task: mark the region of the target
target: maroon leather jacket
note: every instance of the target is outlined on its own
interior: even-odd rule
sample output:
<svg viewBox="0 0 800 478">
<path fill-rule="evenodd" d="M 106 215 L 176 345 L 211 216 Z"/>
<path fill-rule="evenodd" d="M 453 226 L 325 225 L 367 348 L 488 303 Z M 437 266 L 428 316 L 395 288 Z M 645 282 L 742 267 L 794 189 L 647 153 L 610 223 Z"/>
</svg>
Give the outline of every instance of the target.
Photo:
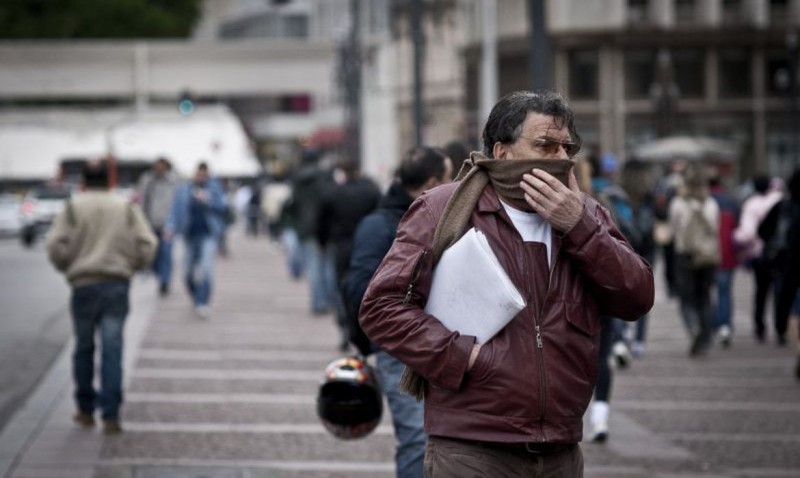
<svg viewBox="0 0 800 478">
<path fill-rule="evenodd" d="M 582 437 L 582 417 L 590 401 L 597 376 L 599 314 L 635 320 L 648 312 L 654 302 L 654 285 L 651 267 L 637 255 L 617 230 L 608 211 L 584 194 L 584 212 L 578 223 L 566 234 L 553 233 L 553 267 L 549 271 L 545 255 L 533 260 L 543 245 L 523 242 L 490 184 L 484 190 L 469 222 L 485 234 L 496 256 L 528 304 L 501 332 L 483 345 L 471 370 L 467 371 L 468 359 L 476 338 L 449 331 L 433 316 L 423 311 L 431 285 L 433 267 L 431 253 L 435 226 L 456 183 L 433 188 L 415 201 L 401 222 L 395 242 L 371 280 L 360 310 L 360 322 L 367 335 L 381 348 L 426 378 L 429 382 L 425 397 L 425 429 L 431 435 L 496 442 L 578 443 Z"/>
</svg>

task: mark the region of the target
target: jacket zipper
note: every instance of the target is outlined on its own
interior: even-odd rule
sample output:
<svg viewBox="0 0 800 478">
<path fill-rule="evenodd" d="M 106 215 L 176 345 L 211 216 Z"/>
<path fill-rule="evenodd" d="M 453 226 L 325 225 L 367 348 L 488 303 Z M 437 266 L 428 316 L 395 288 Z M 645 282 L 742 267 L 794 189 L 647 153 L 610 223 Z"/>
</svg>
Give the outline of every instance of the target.
<svg viewBox="0 0 800 478">
<path fill-rule="evenodd" d="M 539 360 L 541 406 L 539 422 L 542 433 L 542 442 L 546 442 L 546 438 L 542 424 L 544 420 L 546 407 L 546 377 L 544 363 L 543 341 L 539 322 L 537 316 L 537 312 L 533 310 L 533 318 L 536 334 L 536 341 L 537 353 Z M 525 258 L 524 250 L 519 250 L 519 256 L 520 262 L 523 267 L 523 277 L 527 277 L 527 262 Z M 530 288 L 527 289 L 529 298 L 531 294 Z M 549 284 L 548 289 L 549 292 Z"/>
<path fill-rule="evenodd" d="M 424 248 L 416 261 L 413 269 L 411 279 L 407 287 L 405 296 L 402 303 L 405 305 L 410 301 L 414 288 L 415 283 L 418 278 L 420 266 L 427 252 Z"/>
<path fill-rule="evenodd" d="M 535 315 L 534 319 L 536 334 L 537 348 L 540 349 L 540 363 L 542 392 L 541 421 L 543 424 L 545 418 L 547 402 L 546 387 L 546 379 L 543 348 L 543 339 L 541 335 L 541 330 Z M 552 277 L 556 268 L 558 261 L 560 245 L 560 240 L 557 246 L 551 242 L 551 247 L 554 247 L 553 256 L 554 256 L 552 268 L 548 267 L 548 282 L 546 293 L 540 305 L 537 317 L 541 317 L 550 294 L 552 286 Z M 542 426 L 542 441 L 546 442 L 547 440 Z M 550 258 L 548 256 L 548 266 Z"/>
</svg>

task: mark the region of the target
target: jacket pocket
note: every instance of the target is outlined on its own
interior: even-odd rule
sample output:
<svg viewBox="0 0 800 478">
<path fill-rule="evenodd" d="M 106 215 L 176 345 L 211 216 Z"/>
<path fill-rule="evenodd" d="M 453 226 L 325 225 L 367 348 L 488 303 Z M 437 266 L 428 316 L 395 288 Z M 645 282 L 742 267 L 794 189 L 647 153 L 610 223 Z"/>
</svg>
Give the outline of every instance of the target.
<svg viewBox="0 0 800 478">
<path fill-rule="evenodd" d="M 584 335 L 591 337 L 595 337 L 599 333 L 601 326 L 596 306 L 593 303 L 582 302 L 578 303 L 564 303 L 564 312 L 567 322 L 575 329 Z"/>
<path fill-rule="evenodd" d="M 493 348 L 494 340 L 490 340 L 482 345 L 477 357 L 473 366 L 468 372 L 469 380 L 474 383 L 486 380 L 491 374 L 494 346 Z"/>
</svg>

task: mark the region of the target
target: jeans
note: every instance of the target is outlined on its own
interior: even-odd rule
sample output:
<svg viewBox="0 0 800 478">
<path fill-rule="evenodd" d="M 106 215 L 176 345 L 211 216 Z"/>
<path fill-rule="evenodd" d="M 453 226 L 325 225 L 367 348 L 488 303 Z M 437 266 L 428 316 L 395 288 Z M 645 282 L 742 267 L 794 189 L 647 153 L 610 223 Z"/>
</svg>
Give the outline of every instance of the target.
<svg viewBox="0 0 800 478">
<path fill-rule="evenodd" d="M 732 328 L 732 288 L 735 269 L 719 269 L 716 276 L 717 296 L 717 300 L 714 324 L 714 328 L 717 329 L 724 325 Z"/>
<path fill-rule="evenodd" d="M 317 312 L 326 312 L 332 309 L 336 306 L 335 297 L 336 291 L 335 280 L 334 259 L 333 255 L 329 249 L 323 250 L 314 239 L 304 239 L 302 245 L 305 262 L 307 269 L 311 292 L 311 301 L 312 311 Z"/>
<path fill-rule="evenodd" d="M 214 261 L 217 251 L 218 241 L 214 236 L 208 235 L 207 236 L 191 237 L 187 237 L 185 241 L 186 250 L 185 253 L 185 277 L 187 288 L 191 295 L 195 306 L 204 306 L 209 304 L 212 290 Z"/>
<path fill-rule="evenodd" d="M 752 265 L 755 281 L 754 322 L 754 331 L 756 336 L 760 341 L 764 338 L 766 331 L 764 316 L 769 293 L 773 291 L 774 283 L 773 271 L 768 261 L 759 258 L 753 261 Z"/>
<path fill-rule="evenodd" d="M 280 232 L 280 240 L 287 257 L 287 266 L 290 274 L 293 279 L 298 279 L 303 276 L 305 268 L 303 253 L 297 233 L 294 229 L 286 227 Z"/>
<path fill-rule="evenodd" d="M 615 323 L 618 319 L 603 316 L 601 317 L 602 325 L 598 347 L 598 376 L 594 394 L 594 399 L 597 401 L 609 402 L 610 398 L 613 376 L 613 372 L 609 364 L 609 358 L 614 341 L 615 335 Z"/>
<path fill-rule="evenodd" d="M 684 255 L 678 255 L 676 266 L 676 279 L 678 279 L 680 298 L 680 308 L 685 327 L 693 342 L 693 349 L 700 351 L 707 349 L 711 342 L 711 338 L 713 315 L 710 293 L 714 283 L 717 268 L 715 266 L 696 268 L 691 266 L 691 259 Z"/>
<path fill-rule="evenodd" d="M 75 397 L 78 408 L 82 413 L 91 414 L 99 406 L 104 420 L 117 420 L 119 416 L 119 407 L 123 400 L 122 383 L 123 328 L 125 319 L 129 311 L 129 283 L 121 280 L 76 287 L 72 291 L 71 308 L 75 338 L 75 348 L 73 356 L 73 376 L 76 388 Z M 101 347 L 101 390 L 99 394 L 93 389 L 94 372 L 95 332 L 100 329 Z"/>
<path fill-rule="evenodd" d="M 158 229 L 155 231 L 159 241 L 156 255 L 152 265 L 153 272 L 158 276 L 160 286 L 169 286 L 172 274 L 172 240 L 164 239 L 162 236 L 162 231 Z"/>
<path fill-rule="evenodd" d="M 376 370 L 383 392 L 386 396 L 392 416 L 395 436 L 398 442 L 395 455 L 396 469 L 396 477 L 401 478 L 423 478 L 424 455 L 427 437 L 423 429 L 424 417 L 424 408 L 423 404 L 399 389 L 399 384 L 404 368 L 402 363 L 383 351 L 378 351 L 376 355 L 377 363 Z"/>
</svg>

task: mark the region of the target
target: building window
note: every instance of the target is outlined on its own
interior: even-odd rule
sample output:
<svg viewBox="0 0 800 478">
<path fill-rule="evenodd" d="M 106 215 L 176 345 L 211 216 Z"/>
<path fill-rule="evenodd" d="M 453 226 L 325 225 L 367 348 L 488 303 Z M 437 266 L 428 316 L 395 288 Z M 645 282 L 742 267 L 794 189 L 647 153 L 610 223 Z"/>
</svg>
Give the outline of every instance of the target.
<svg viewBox="0 0 800 478">
<path fill-rule="evenodd" d="M 568 53 L 569 69 L 569 94 L 572 99 L 596 99 L 598 96 L 598 85 L 599 55 L 597 50 L 573 50 Z"/>
<path fill-rule="evenodd" d="M 628 0 L 628 24 L 632 26 L 638 26 L 648 24 L 648 0 Z"/>
<path fill-rule="evenodd" d="M 290 38 L 307 38 L 309 35 L 309 21 L 307 15 L 298 15 L 287 15 L 283 18 L 284 24 L 284 36 Z"/>
<path fill-rule="evenodd" d="M 788 0 L 769 0 L 769 6 L 770 24 L 774 26 L 777 25 L 786 25 L 788 17 L 789 11 L 788 4 Z"/>
<path fill-rule="evenodd" d="M 656 52 L 652 49 L 636 49 L 625 52 L 624 60 L 625 66 L 625 85 L 626 97 L 630 99 L 641 99 L 649 97 L 651 87 L 655 79 L 656 59 Z"/>
<path fill-rule="evenodd" d="M 766 56 L 765 67 L 766 68 L 764 81 L 767 95 L 777 97 L 789 94 L 790 80 L 790 70 L 788 64 L 787 54 L 785 50 L 776 49 L 767 52 Z"/>
<path fill-rule="evenodd" d="M 722 25 L 740 25 L 744 23 L 745 18 L 742 0 L 722 0 Z"/>
<path fill-rule="evenodd" d="M 703 96 L 705 91 L 705 83 L 704 50 L 693 48 L 691 49 L 677 49 L 672 52 L 672 58 L 675 82 L 678 87 L 680 97 L 685 98 L 698 98 Z"/>
<path fill-rule="evenodd" d="M 675 22 L 679 25 L 684 25 L 696 23 L 697 15 L 696 0 L 675 0 Z"/>
<path fill-rule="evenodd" d="M 722 98 L 739 98 L 752 96 L 751 51 L 744 48 L 727 48 L 719 51 L 718 60 L 718 67 L 719 93 Z"/>
</svg>

